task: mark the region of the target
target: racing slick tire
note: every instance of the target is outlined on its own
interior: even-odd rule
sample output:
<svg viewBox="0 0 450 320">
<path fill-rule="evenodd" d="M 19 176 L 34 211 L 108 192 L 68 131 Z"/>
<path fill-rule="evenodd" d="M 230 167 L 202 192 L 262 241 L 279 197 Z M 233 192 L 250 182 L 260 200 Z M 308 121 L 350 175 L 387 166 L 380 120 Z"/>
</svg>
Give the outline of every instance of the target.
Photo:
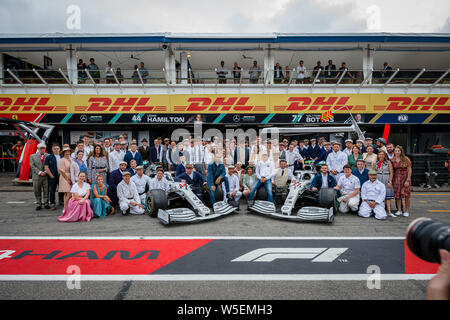
<svg viewBox="0 0 450 320">
<path fill-rule="evenodd" d="M 332 188 L 321 188 L 318 194 L 318 202 L 320 207 L 327 208 L 333 208 L 334 215 L 335 213 L 336 215 L 337 204 L 336 191 Z"/>
<path fill-rule="evenodd" d="M 147 194 L 146 203 L 146 209 L 148 213 L 151 217 L 157 217 L 158 211 L 160 209 L 166 209 L 168 206 L 168 199 L 166 194 L 164 190 L 156 189 L 152 189 L 154 190 L 150 190 Z"/>
<path fill-rule="evenodd" d="M 203 189 L 202 195 L 203 201 L 206 204 L 204 205 L 210 206 L 212 205 L 210 199 L 210 191 L 208 187 L 208 186 L 205 185 Z M 224 193 L 221 185 L 216 185 L 216 189 L 214 194 L 216 201 L 222 201 L 224 196 Z"/>
<path fill-rule="evenodd" d="M 263 184 L 256 191 L 254 199 L 256 200 L 260 200 L 267 201 L 268 197 L 268 194 L 266 189 Z"/>
</svg>

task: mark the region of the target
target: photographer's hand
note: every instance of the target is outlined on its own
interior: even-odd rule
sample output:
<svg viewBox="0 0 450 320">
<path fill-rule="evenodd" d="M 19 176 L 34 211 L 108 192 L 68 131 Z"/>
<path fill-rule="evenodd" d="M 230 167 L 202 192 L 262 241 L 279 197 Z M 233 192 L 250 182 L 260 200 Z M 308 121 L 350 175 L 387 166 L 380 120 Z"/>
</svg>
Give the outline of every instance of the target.
<svg viewBox="0 0 450 320">
<path fill-rule="evenodd" d="M 444 249 L 440 249 L 441 264 L 437 273 L 430 281 L 427 289 L 426 300 L 450 300 L 450 252 Z"/>
</svg>

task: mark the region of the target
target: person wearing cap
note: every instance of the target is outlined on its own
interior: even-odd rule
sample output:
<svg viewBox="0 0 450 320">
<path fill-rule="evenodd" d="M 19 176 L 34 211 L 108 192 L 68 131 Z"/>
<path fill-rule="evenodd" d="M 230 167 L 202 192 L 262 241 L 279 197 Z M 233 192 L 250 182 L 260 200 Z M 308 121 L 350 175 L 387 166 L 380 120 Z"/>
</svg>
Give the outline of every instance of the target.
<svg viewBox="0 0 450 320">
<path fill-rule="evenodd" d="M 119 141 L 115 141 L 113 144 L 113 151 L 109 153 L 109 164 L 110 170 L 111 172 L 117 170 L 119 167 L 120 162 L 123 161 L 125 153 L 121 152 L 120 146 L 121 146 Z"/>
<path fill-rule="evenodd" d="M 310 147 L 309 146 L 309 139 L 304 139 L 303 141 L 306 148 Z"/>
<path fill-rule="evenodd" d="M 30 167 L 32 174 L 32 179 L 34 192 L 36 203 L 36 210 L 41 210 L 43 204 L 46 209 L 51 209 L 48 202 L 49 190 L 49 185 L 47 173 L 44 166 L 45 159 L 48 155 L 46 152 L 46 144 L 42 142 L 37 145 L 38 152 L 30 156 Z"/>
<path fill-rule="evenodd" d="M 229 166 L 228 167 L 228 171 L 226 175 L 227 178 L 229 183 L 230 195 L 236 203 L 237 202 L 238 202 L 242 196 L 242 192 L 240 190 L 240 184 L 238 176 L 235 173 L 235 166 L 231 165 Z M 223 181 L 222 185 L 222 189 L 226 188 L 225 187 L 225 183 Z M 224 193 L 224 201 L 226 200 L 226 196 Z"/>
<path fill-rule="evenodd" d="M 358 211 L 359 204 L 360 200 L 360 194 L 359 196 L 361 186 L 360 184 L 360 180 L 352 174 L 351 167 L 348 165 L 344 165 L 344 173 L 339 179 L 334 189 L 340 191 L 341 196 L 337 200 L 339 204 L 339 208 L 338 210 L 342 213 L 346 213 L 350 210 L 354 212 Z"/>
<path fill-rule="evenodd" d="M 384 220 L 387 218 L 387 214 L 385 210 L 384 199 L 385 201 L 386 190 L 385 185 L 377 179 L 377 173 L 374 169 L 368 172 L 369 176 L 369 180 L 362 185 L 361 192 L 362 203 L 359 209 L 358 215 L 365 218 L 369 218 L 373 212 L 376 219 L 380 220 Z"/>
<path fill-rule="evenodd" d="M 206 179 L 202 174 L 197 171 L 194 171 L 194 165 L 192 164 L 187 164 L 186 167 L 186 171 L 174 178 L 174 181 L 179 182 L 186 183 L 191 186 L 192 190 L 197 196 L 201 201 L 202 199 L 202 189 L 205 184 L 206 186 Z"/>
<path fill-rule="evenodd" d="M 275 174 L 275 166 L 273 162 L 268 158 L 268 154 L 264 151 L 262 155 L 262 160 L 257 163 L 255 172 L 257 176 L 258 180 L 256 182 L 252 187 L 249 197 L 248 206 L 252 206 L 254 203 L 253 199 L 258 188 L 263 184 L 266 189 L 268 194 L 268 201 L 273 203 L 272 185 L 272 181 Z"/>
<path fill-rule="evenodd" d="M 372 146 L 373 148 L 373 153 L 375 153 L 375 155 L 378 151 L 377 147 L 373 143 L 373 139 L 369 137 L 366 137 L 365 140 L 365 146 L 363 146 L 362 150 L 361 150 L 363 154 L 367 152 L 367 148 L 368 146 Z"/>
<path fill-rule="evenodd" d="M 141 141 L 142 145 L 140 147 L 139 145 L 138 151 L 144 161 L 150 161 L 150 155 L 151 149 L 148 145 L 148 142 L 146 138 L 143 138 Z"/>
<path fill-rule="evenodd" d="M 164 176 L 164 170 L 161 168 L 159 168 L 158 167 L 156 176 L 152 179 L 151 180 L 149 190 L 157 189 L 162 190 L 164 190 L 167 195 L 170 189 L 170 184 Z"/>
<path fill-rule="evenodd" d="M 357 177 L 360 181 L 360 185 L 362 186 L 365 182 L 369 180 L 369 178 L 368 174 L 369 170 L 366 168 L 365 167 L 365 162 L 363 159 L 359 159 L 355 162 L 357 162 L 357 168 L 352 170 L 352 174 Z"/>
<path fill-rule="evenodd" d="M 142 165 L 143 161 L 142 157 L 137 150 L 137 146 L 136 143 L 132 143 L 130 147 L 130 149 L 125 155 L 123 160 L 127 162 L 129 168 L 130 166 L 130 161 L 134 159 L 135 160 L 136 160 L 137 165 Z"/>
<path fill-rule="evenodd" d="M 386 144 L 386 140 L 383 138 L 381 137 L 376 140 L 376 146 L 378 150 L 382 150 L 387 153 Z"/>
<path fill-rule="evenodd" d="M 112 206 L 117 206 L 119 203 L 119 201 L 117 193 L 117 188 L 118 184 L 122 181 L 122 174 L 126 171 L 127 167 L 127 163 L 125 161 L 121 161 L 119 164 L 119 168 L 111 172 L 108 181 L 109 188 L 108 191 L 108 196 L 110 197 Z"/>
<path fill-rule="evenodd" d="M 348 163 L 348 158 L 345 153 L 340 150 L 341 148 L 341 143 L 338 141 L 333 141 L 332 145 L 332 149 L 333 151 L 328 154 L 326 161 L 327 165 L 328 165 L 329 171 L 334 178 L 339 182 L 339 178 L 343 175 L 343 170 L 344 166 Z"/>
<path fill-rule="evenodd" d="M 60 175 L 59 177 L 58 192 L 65 193 L 63 198 L 64 202 L 64 206 L 63 213 L 71 196 L 70 192 L 72 185 L 76 183 L 72 178 L 72 174 L 73 162 L 70 156 L 72 151 L 70 148 L 70 146 L 65 144 L 63 147 L 62 152 L 63 157 L 58 161 L 57 165 L 58 171 Z M 80 150 L 82 155 L 84 153 Z"/>
<path fill-rule="evenodd" d="M 286 150 L 285 154 L 285 158 L 289 173 L 289 176 L 293 176 L 295 171 L 304 167 L 304 160 L 292 143 L 291 143 L 288 150 Z"/>
<path fill-rule="evenodd" d="M 162 158 L 163 166 L 164 170 L 169 170 L 169 164 L 167 158 L 168 151 L 170 150 L 170 139 L 168 138 L 164 138 L 162 146 Z"/>
<path fill-rule="evenodd" d="M 299 153 L 302 157 L 305 160 L 309 160 L 310 158 L 309 152 L 304 140 L 300 140 L 299 143 L 299 144 L 296 149 L 297 149 Z"/>
<path fill-rule="evenodd" d="M 364 146 L 364 141 L 360 139 L 357 139 L 355 145 L 360 148 L 361 154 L 362 154 Z"/>
<path fill-rule="evenodd" d="M 229 182 L 226 173 L 225 166 L 222 161 L 222 155 L 218 152 L 214 154 L 214 161 L 209 164 L 207 170 L 207 185 L 209 189 L 210 193 L 210 200 L 213 205 L 216 201 L 215 196 L 215 192 L 218 185 L 224 183 L 225 187 L 225 191 L 228 199 L 231 200 Z"/>
<path fill-rule="evenodd" d="M 133 214 L 144 214 L 145 208 L 141 203 L 141 199 L 138 192 L 136 185 L 131 180 L 131 175 L 127 170 L 122 173 L 122 180 L 117 186 L 117 194 L 119 201 L 119 205 L 121 212 L 122 210 L 122 215 L 126 215 L 130 213 Z"/>
<path fill-rule="evenodd" d="M 131 181 L 135 183 L 141 202 L 139 202 L 143 205 L 145 205 L 146 200 L 147 192 L 150 188 L 151 178 L 148 176 L 144 174 L 144 168 L 142 165 L 136 167 L 136 174 L 131 177 Z"/>
<path fill-rule="evenodd" d="M 127 140 L 124 139 L 120 141 L 120 151 L 125 155 L 127 152 L 128 148 L 128 144 Z"/>
<path fill-rule="evenodd" d="M 317 139 L 313 138 L 310 140 L 310 144 L 308 148 L 308 152 L 310 160 L 314 161 L 318 159 L 320 157 L 321 151 L 319 145 L 316 144 L 316 140 Z"/>
<path fill-rule="evenodd" d="M 49 194 L 50 210 L 56 210 L 56 205 L 55 194 L 57 190 L 57 186 L 59 181 L 59 174 L 57 164 L 61 157 L 60 154 L 60 145 L 56 143 L 52 145 L 52 154 L 46 157 L 44 161 L 44 167 L 48 177 L 49 187 Z M 60 196 L 60 203 L 62 202 Z"/>
<path fill-rule="evenodd" d="M 158 163 L 162 163 L 163 149 L 163 148 L 160 144 L 158 139 L 154 139 L 154 147 L 153 145 L 150 149 L 150 156 L 149 158 L 151 163 L 153 164 Z"/>
<path fill-rule="evenodd" d="M 331 143 L 326 141 L 324 141 L 323 144 L 323 148 L 321 148 L 321 153 L 320 157 L 316 160 L 313 162 L 316 164 L 320 162 L 326 162 L 328 155 L 332 152 Z"/>
<path fill-rule="evenodd" d="M 346 139 L 345 142 L 345 149 L 344 147 L 343 151 L 347 156 L 350 156 L 352 154 L 353 140 L 351 139 Z"/>
</svg>

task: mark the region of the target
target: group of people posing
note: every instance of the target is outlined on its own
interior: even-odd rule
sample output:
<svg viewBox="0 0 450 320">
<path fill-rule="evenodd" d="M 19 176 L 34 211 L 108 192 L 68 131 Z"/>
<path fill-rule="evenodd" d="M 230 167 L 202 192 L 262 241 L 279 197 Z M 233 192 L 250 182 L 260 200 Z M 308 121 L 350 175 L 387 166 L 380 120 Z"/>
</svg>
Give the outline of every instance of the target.
<svg viewBox="0 0 450 320">
<path fill-rule="evenodd" d="M 165 171 L 174 171 L 174 180 L 187 183 L 201 199 L 203 189 L 208 188 L 211 204 L 219 200 L 238 201 L 242 197 L 248 198 L 249 206 L 253 205 L 256 192 L 261 186 L 267 189 L 268 201 L 273 202 L 272 187 L 285 187 L 294 176 L 296 170 L 303 169 L 306 160 L 322 167 L 310 186 L 313 192 L 325 187 L 336 188 L 340 212 L 357 211 L 360 216 L 369 217 L 373 211 L 376 219 L 384 219 L 388 216 L 409 216 L 411 183 L 411 161 L 406 157 L 402 147 L 388 143 L 382 138 L 376 139 L 376 145 L 370 137 L 364 141 L 347 139 L 343 148 L 339 141 L 328 142 L 322 137 L 297 141 L 268 139 L 263 142 L 259 136 L 251 145 L 248 140 L 238 144 L 235 139 L 221 141 L 216 137 L 196 143 L 193 139 L 186 139 L 180 143 L 160 138 L 154 140 L 154 145 L 150 147 L 147 140 L 143 139 L 139 148 L 134 138 L 129 146 L 128 138 L 120 135 L 118 139 L 106 139 L 91 145 L 89 136 L 84 136 L 73 151 L 68 144 L 61 149 L 57 144 L 52 145 L 50 154 L 46 154 L 46 144 L 38 144 L 38 150 L 30 159 L 37 210 L 45 209 L 56 210 L 55 193 L 63 194 L 63 212 L 58 221 L 88 221 L 94 217 L 104 217 L 115 212 L 118 207 L 124 215 L 146 213 L 145 201 L 148 190 L 161 189 L 168 193 L 171 185 L 165 177 Z M 149 164 L 160 164 L 153 180 L 144 173 L 144 167 Z M 216 199 L 216 189 L 221 186 L 224 199 Z M 397 212 L 392 214 L 390 201 L 395 198 Z M 405 198 L 404 212 L 402 202 Z"/>
</svg>

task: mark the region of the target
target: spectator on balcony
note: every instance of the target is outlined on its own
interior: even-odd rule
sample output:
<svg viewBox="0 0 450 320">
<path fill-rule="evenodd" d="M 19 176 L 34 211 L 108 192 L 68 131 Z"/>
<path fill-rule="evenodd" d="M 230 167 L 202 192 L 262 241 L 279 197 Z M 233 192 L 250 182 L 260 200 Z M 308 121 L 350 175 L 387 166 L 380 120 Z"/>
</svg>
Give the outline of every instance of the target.
<svg viewBox="0 0 450 320">
<path fill-rule="evenodd" d="M 342 62 L 341 67 L 337 70 L 339 71 L 335 78 L 336 79 L 338 79 L 344 71 L 345 70 L 347 70 L 344 76 L 344 78 L 349 78 L 353 79 L 355 78 L 354 76 L 348 69 L 345 62 Z"/>
<path fill-rule="evenodd" d="M 384 62 L 382 71 L 381 72 L 381 76 L 387 78 L 391 76 L 392 72 L 392 66 L 391 68 L 388 64 L 388 62 Z"/>
<path fill-rule="evenodd" d="M 324 75 L 326 78 L 330 78 L 334 77 L 336 72 L 335 73 L 336 67 L 335 65 L 334 65 L 332 60 L 328 60 L 328 64 L 329 65 L 325 66 Z"/>
<path fill-rule="evenodd" d="M 117 68 L 116 72 L 116 76 L 119 83 L 122 83 L 124 79 L 123 74 L 122 76 L 121 69 L 119 68 Z"/>
<path fill-rule="evenodd" d="M 259 78 L 261 74 L 261 70 L 259 66 L 257 66 L 257 60 L 253 61 L 253 65 L 249 70 L 250 79 L 250 83 L 254 84 L 258 83 Z"/>
<path fill-rule="evenodd" d="M 78 72 L 78 78 L 83 84 L 87 77 L 86 72 L 84 71 L 87 67 L 86 63 L 81 59 L 80 58 L 77 66 Z"/>
<path fill-rule="evenodd" d="M 219 66 L 216 70 L 216 74 L 218 75 L 218 83 L 221 84 L 226 84 L 227 80 L 228 69 L 224 67 L 224 61 L 221 61 L 220 64 L 220 68 Z"/>
<path fill-rule="evenodd" d="M 106 84 L 115 83 L 114 75 L 113 73 L 112 62 L 110 61 L 108 61 L 105 69 L 106 79 Z"/>
<path fill-rule="evenodd" d="M 134 65 L 133 69 L 134 71 L 132 75 L 133 83 L 136 84 L 140 83 L 140 81 L 138 73 L 138 66 L 136 65 Z"/>
<path fill-rule="evenodd" d="M 90 64 L 89 64 L 87 69 L 88 69 L 91 76 L 94 80 L 95 83 L 99 83 L 100 81 L 100 73 L 99 68 L 95 63 L 95 62 L 94 58 L 90 58 Z"/>
<path fill-rule="evenodd" d="M 289 83 L 290 79 L 290 71 L 289 66 L 285 66 L 284 79 L 284 83 Z"/>
<path fill-rule="evenodd" d="M 306 68 L 303 63 L 304 63 L 303 60 L 300 60 L 299 62 L 299 66 L 297 66 L 296 71 L 297 75 L 296 84 L 303 83 L 303 82 L 306 76 Z"/>
<path fill-rule="evenodd" d="M 323 75 L 323 71 L 324 69 L 322 65 L 321 67 L 321 61 L 317 61 L 317 63 L 315 67 L 313 69 L 313 77 L 315 78 L 317 74 L 318 73 L 319 73 L 318 80 L 319 83 L 321 81 L 319 80 Z"/>
<path fill-rule="evenodd" d="M 284 78 L 283 72 L 282 70 L 282 66 L 281 68 L 280 63 L 277 62 L 274 68 L 274 83 L 279 84 L 281 83 Z"/>
<path fill-rule="evenodd" d="M 149 73 L 147 69 L 145 68 L 144 63 L 145 62 L 141 62 L 140 64 L 140 68 L 138 70 L 141 76 L 143 83 L 147 83 L 147 78 L 149 75 Z"/>
<path fill-rule="evenodd" d="M 238 66 L 238 63 L 236 62 L 234 62 L 234 65 L 232 73 L 233 75 L 234 83 L 240 83 L 241 77 L 241 72 L 242 68 Z"/>
</svg>

